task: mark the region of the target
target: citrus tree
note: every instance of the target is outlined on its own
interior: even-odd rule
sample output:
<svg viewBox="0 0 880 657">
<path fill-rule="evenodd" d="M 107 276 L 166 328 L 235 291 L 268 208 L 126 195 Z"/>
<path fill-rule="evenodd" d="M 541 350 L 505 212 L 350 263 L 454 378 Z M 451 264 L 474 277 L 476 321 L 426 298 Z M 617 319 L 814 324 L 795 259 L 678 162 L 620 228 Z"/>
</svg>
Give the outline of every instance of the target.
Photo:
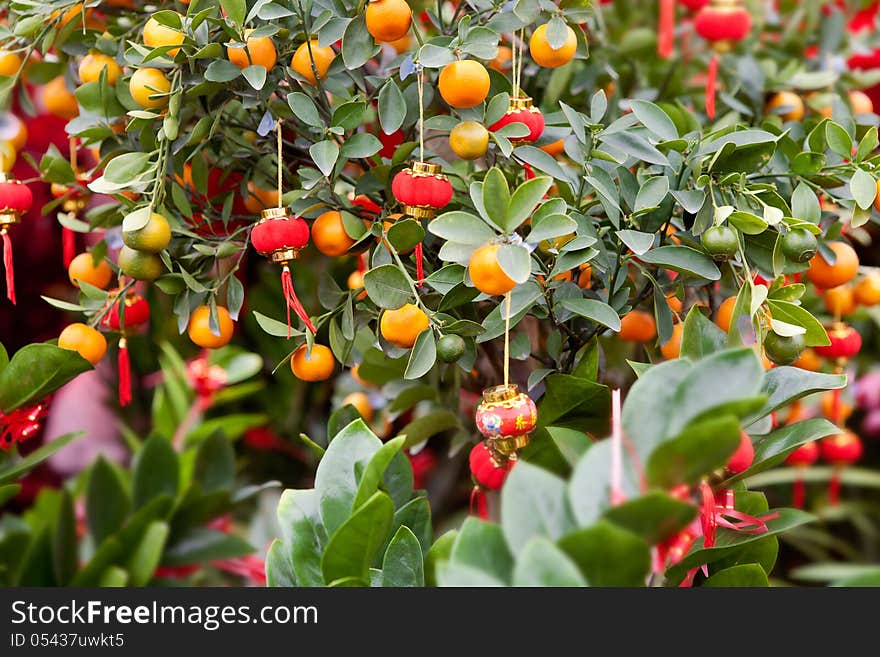
<svg viewBox="0 0 880 657">
<path fill-rule="evenodd" d="M 877 120 L 869 96 L 857 90 L 879 80 L 873 71 L 834 72 L 823 67 L 828 57 L 871 44 L 871 34 L 846 39 L 847 9 L 782 4 L 783 21 L 738 2 L 664 3 L 658 43 L 656 3 L 447 2 L 425 5 L 389 0 L 356 3 L 289 0 L 199 0 L 148 7 L 129 2 L 14 2 L 4 3 L 0 91 L 21 114 L 49 113 L 64 119 L 69 148 L 21 155 L 19 181 L 0 182 L 7 206 L 4 233 L 14 238 L 18 219 L 58 222 L 66 237 L 71 294 L 45 302 L 76 317 L 53 344 L 24 348 L 10 362 L 0 405 L 5 415 L 26 409 L 115 350 L 120 412 L 132 421 L 151 403 L 154 437 L 128 441 L 136 458 L 193 459 L 214 444 L 201 422 L 233 439 L 268 421 L 319 460 L 314 490 L 287 491 L 278 509 L 283 536 L 269 552 L 269 581 L 281 584 L 552 583 L 556 568 L 567 583 L 617 584 L 700 581 L 697 567 L 719 560 L 717 583 L 763 583 L 776 558 L 712 546 L 717 523 L 732 544 L 765 541 L 808 518 L 796 512 L 768 511 L 761 496 L 742 489 L 743 474 L 776 465 L 801 446 L 829 435 L 845 449 L 826 451 L 837 466 L 853 461 L 853 441 L 831 424 L 809 420 L 778 428 L 775 413 L 809 392 L 839 390 L 854 336 L 843 320 L 851 308 L 880 302 L 877 274 L 861 269 L 855 249 L 876 213 Z M 183 389 L 148 390 L 141 382 L 165 339 L 207 362 L 236 360 L 228 344 L 236 333 L 264 358 L 266 393 L 231 411 L 191 402 Z M 471 520 L 435 543 L 426 497 L 413 489 L 411 460 L 426 450 L 470 456 L 475 514 L 500 518 L 501 526 Z M 482 401 L 522 411 L 511 430 L 484 406 L 477 425 L 487 440 L 475 447 L 474 410 L 481 390 L 498 387 Z M 22 184 L 50 183 L 55 200 L 27 216 Z M 168 509 L 149 521 L 170 526 L 172 540 L 156 540 L 158 565 L 183 537 Z M 490 547 L 503 572 L 469 561 L 482 544 Z M 612 391 L 638 378 L 620 413 L 613 410 Z M 89 478 L 109 479 L 103 464 Z M 828 416 L 841 421 L 837 401 Z"/>
</svg>

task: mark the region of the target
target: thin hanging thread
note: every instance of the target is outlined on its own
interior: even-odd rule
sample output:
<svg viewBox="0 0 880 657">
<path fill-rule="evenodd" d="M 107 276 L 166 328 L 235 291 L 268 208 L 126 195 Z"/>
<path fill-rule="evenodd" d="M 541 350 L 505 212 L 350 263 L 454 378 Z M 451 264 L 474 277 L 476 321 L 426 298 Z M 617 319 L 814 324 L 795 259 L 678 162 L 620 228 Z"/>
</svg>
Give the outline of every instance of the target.
<svg viewBox="0 0 880 657">
<path fill-rule="evenodd" d="M 279 119 L 276 123 L 277 147 L 277 206 L 282 208 L 282 141 L 281 120 Z"/>
<path fill-rule="evenodd" d="M 424 76 L 423 69 L 420 64 L 417 71 L 417 85 L 419 109 L 419 142 L 420 156 L 419 161 L 424 162 L 424 131 L 423 127 L 424 121 L 424 115 L 423 94 Z"/>
<path fill-rule="evenodd" d="M 505 296 L 505 318 L 504 351 L 504 386 L 506 387 L 509 383 L 509 343 L 510 321 L 511 297 L 511 293 L 508 291 Z"/>
</svg>

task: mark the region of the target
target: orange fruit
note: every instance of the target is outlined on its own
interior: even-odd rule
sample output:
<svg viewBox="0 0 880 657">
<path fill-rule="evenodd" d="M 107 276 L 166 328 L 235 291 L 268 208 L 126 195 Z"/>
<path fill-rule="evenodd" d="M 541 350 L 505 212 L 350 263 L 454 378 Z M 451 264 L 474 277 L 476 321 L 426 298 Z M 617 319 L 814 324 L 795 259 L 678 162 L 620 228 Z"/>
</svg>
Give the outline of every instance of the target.
<svg viewBox="0 0 880 657">
<path fill-rule="evenodd" d="M 621 318 L 621 327 L 618 333 L 618 337 L 622 340 L 643 343 L 653 340 L 656 336 L 656 324 L 652 314 L 642 310 L 634 309 Z"/>
<path fill-rule="evenodd" d="M 0 141 L 8 142 L 16 152 L 21 150 L 26 145 L 28 134 L 26 125 L 22 119 L 10 112 L 2 112 L 0 115 Z"/>
<path fill-rule="evenodd" d="M 811 371 L 819 371 L 822 366 L 822 359 L 818 356 L 814 350 L 810 348 L 806 348 L 796 360 L 792 364 L 792 366 Z"/>
<path fill-rule="evenodd" d="M 112 277 L 112 270 L 106 261 L 102 259 L 97 265 L 94 264 L 92 254 L 88 253 L 81 253 L 72 260 L 68 268 L 68 274 L 71 282 L 75 287 L 79 287 L 79 282 L 81 281 L 102 289 L 106 289 L 109 284 Z"/>
<path fill-rule="evenodd" d="M 78 69 L 80 80 L 83 84 L 99 80 L 102 71 L 106 68 L 107 74 L 107 81 L 109 85 L 114 85 L 121 72 L 121 68 L 113 58 L 105 54 L 98 52 L 91 52 L 84 57 L 80 62 Z"/>
<path fill-rule="evenodd" d="M 234 324 L 227 309 L 221 306 L 217 307 L 219 335 L 212 332 L 210 325 L 210 308 L 205 305 L 195 308 L 190 317 L 187 331 L 190 338 L 198 347 L 215 349 L 224 346 L 230 341 L 234 328 Z"/>
<path fill-rule="evenodd" d="M 349 290 L 356 290 L 364 288 L 364 274 L 356 269 L 349 276 L 347 280 L 347 286 Z M 367 294 L 365 289 L 356 295 L 356 299 L 359 300 L 366 298 Z"/>
<path fill-rule="evenodd" d="M 577 40 L 574 30 L 566 24 L 567 35 L 566 40 L 560 48 L 556 49 L 552 48 L 547 37 L 547 24 L 542 24 L 533 32 L 529 44 L 529 50 L 533 60 L 541 67 L 550 68 L 562 67 L 573 59 L 577 48 Z"/>
<path fill-rule="evenodd" d="M 873 102 L 869 96 L 862 91 L 858 90 L 851 90 L 848 95 L 853 114 L 857 115 L 862 114 L 869 114 L 874 112 Z"/>
<path fill-rule="evenodd" d="M 489 67 L 503 74 L 508 73 L 512 67 L 512 49 L 508 46 L 499 44 L 496 56 L 489 64 Z"/>
<path fill-rule="evenodd" d="M 329 256 L 342 256 L 357 242 L 349 236 L 345 230 L 341 214 L 337 211 L 331 210 L 320 215 L 313 223 L 311 233 L 313 243 L 320 252 Z"/>
<path fill-rule="evenodd" d="M 471 256 L 468 267 L 469 274 L 474 285 L 479 291 L 489 295 L 504 295 L 517 285 L 502 269 L 498 261 L 497 251 L 501 246 L 497 244 L 487 244 L 476 249 Z"/>
<path fill-rule="evenodd" d="M 727 298 L 720 304 L 717 310 L 715 323 L 726 332 L 729 331 L 736 299 L 735 295 Z"/>
<path fill-rule="evenodd" d="M 554 157 L 556 157 L 564 153 L 564 139 L 559 139 L 555 141 L 538 147 L 541 150 L 545 152 Z"/>
<path fill-rule="evenodd" d="M 487 70 L 482 64 L 474 60 L 459 60 L 446 65 L 440 72 L 438 85 L 440 93 L 444 101 L 452 107 L 461 109 L 474 107 L 482 103 L 487 96 L 490 88 L 490 78 Z"/>
<path fill-rule="evenodd" d="M 590 289 L 592 284 L 592 267 L 589 263 L 585 263 L 579 266 L 580 272 L 577 281 L 578 286 L 584 289 Z"/>
<path fill-rule="evenodd" d="M 316 85 L 318 80 L 325 78 L 330 67 L 337 54 L 329 46 L 323 47 L 319 46 L 317 38 L 310 41 L 305 42 L 298 47 L 291 61 L 291 68 L 304 78 L 311 85 Z M 314 60 L 314 67 L 311 65 Z"/>
<path fill-rule="evenodd" d="M 835 422 L 844 422 L 849 418 L 853 411 L 853 406 L 841 397 L 839 400 L 837 409 L 834 408 L 835 404 L 835 394 L 832 390 L 823 394 L 820 401 L 820 408 L 823 416 Z M 835 418 L 835 410 L 837 410 L 838 417 Z"/>
<path fill-rule="evenodd" d="M 168 102 L 168 94 L 171 88 L 170 82 L 160 69 L 146 67 L 137 69 L 130 79 L 130 92 L 134 101 L 144 108 L 154 109 L 164 107 Z"/>
<path fill-rule="evenodd" d="M 277 189 L 266 189 L 257 187 L 252 179 L 247 185 L 248 194 L 244 200 L 244 204 L 247 210 L 254 214 L 258 214 L 264 209 L 278 206 L 278 194 Z"/>
<path fill-rule="evenodd" d="M 359 376 L 359 370 L 360 364 L 356 364 L 351 367 L 350 372 L 352 378 L 360 384 L 364 386 L 368 386 L 371 384 Z"/>
<path fill-rule="evenodd" d="M 155 48 L 182 44 L 185 38 L 183 32 L 168 26 L 160 24 L 155 18 L 150 18 L 145 25 L 143 31 L 143 44 L 151 48 Z M 175 57 L 180 50 L 179 48 L 174 48 L 167 51 L 167 56 L 172 58 Z M 183 17 L 178 14 L 182 22 Z"/>
<path fill-rule="evenodd" d="M 155 280 L 165 273 L 165 268 L 164 264 L 159 256 L 153 253 L 139 251 L 126 246 L 120 248 L 117 257 L 117 263 L 123 275 L 127 276 L 136 280 Z"/>
<path fill-rule="evenodd" d="M 484 126 L 476 121 L 463 121 L 454 127 L 449 133 L 449 144 L 452 151 L 459 157 L 466 160 L 473 160 L 485 155 L 488 148 L 489 138 L 489 132 Z"/>
<path fill-rule="evenodd" d="M 682 310 L 682 301 L 677 297 L 675 292 L 670 292 L 666 294 L 666 298 L 667 304 L 673 313 L 680 313 Z"/>
<path fill-rule="evenodd" d="M 273 68 L 277 60 L 277 52 L 274 43 L 270 37 L 259 37 L 251 38 L 247 37 L 253 30 L 245 31 L 246 40 L 245 47 L 227 47 L 227 54 L 228 60 L 239 68 L 244 69 L 251 65 L 263 66 L 267 71 Z"/>
<path fill-rule="evenodd" d="M 847 242 L 831 242 L 827 244 L 836 256 L 836 262 L 832 265 L 827 263 L 818 252 L 810 261 L 809 267 L 806 273 L 809 280 L 817 287 L 823 289 L 828 289 L 836 287 L 848 282 L 856 276 L 859 264 L 859 258 L 855 251 Z"/>
<path fill-rule="evenodd" d="M 410 50 L 410 46 L 413 41 L 408 33 L 398 39 L 387 42 L 387 45 L 391 46 L 395 50 L 397 54 L 401 54 Z"/>
<path fill-rule="evenodd" d="M 383 338 L 390 343 L 401 348 L 411 348 L 422 331 L 428 329 L 430 323 L 426 314 L 416 305 L 408 303 L 397 309 L 384 311 L 380 320 L 380 332 Z"/>
<path fill-rule="evenodd" d="M 373 409 L 366 394 L 362 392 L 353 392 L 346 396 L 342 401 L 342 406 L 351 405 L 355 408 L 364 420 L 368 423 L 372 421 L 374 413 Z"/>
<path fill-rule="evenodd" d="M 75 96 L 67 87 L 66 81 L 63 76 L 58 76 L 43 86 L 42 92 L 43 102 L 48 112 L 55 116 L 69 120 L 75 118 L 79 113 L 78 101 Z"/>
<path fill-rule="evenodd" d="M 849 285 L 842 285 L 837 287 L 826 290 L 823 296 L 824 305 L 827 311 L 836 317 L 846 316 L 852 314 L 856 309 L 857 305 L 855 299 L 853 287 Z"/>
<path fill-rule="evenodd" d="M 665 344 L 661 345 L 660 350 L 665 359 L 674 359 L 679 357 L 680 353 L 682 336 L 684 324 L 680 322 L 673 326 L 673 331 L 669 340 Z"/>
<path fill-rule="evenodd" d="M 859 280 L 854 289 L 854 297 L 857 304 L 863 306 L 872 306 L 880 304 L 880 273 L 870 273 Z"/>
<path fill-rule="evenodd" d="M 171 230 L 167 219 L 161 214 L 153 212 L 145 225 L 138 229 L 130 231 L 122 231 L 122 241 L 126 246 L 138 251 L 152 253 L 159 253 L 167 247 L 171 239 Z"/>
<path fill-rule="evenodd" d="M 22 64 L 22 60 L 21 56 L 14 52 L 0 51 L 0 76 L 11 77 L 16 75 L 20 69 Z"/>
<path fill-rule="evenodd" d="M 326 380 L 332 375 L 335 365 L 334 357 L 331 350 L 324 345 L 314 344 L 310 353 L 307 345 L 303 344 L 295 350 L 290 362 L 292 372 L 301 381 L 314 382 Z"/>
<path fill-rule="evenodd" d="M 0 172 L 10 172 L 12 169 L 17 159 L 17 151 L 8 141 L 0 140 Z"/>
<path fill-rule="evenodd" d="M 803 101 L 799 95 L 793 92 L 787 91 L 781 91 L 774 94 L 766 104 L 765 110 L 768 114 L 773 113 L 779 115 L 783 121 L 801 121 L 804 116 L 804 105 Z"/>
<path fill-rule="evenodd" d="M 411 9 L 405 0 L 370 0 L 365 11 L 366 30 L 379 42 L 391 42 L 400 39 L 407 34 L 410 28 L 412 17 Z"/>
<path fill-rule="evenodd" d="M 874 201 L 873 205 L 875 209 L 879 212 L 880 212 L 880 179 L 878 179 L 877 184 L 877 194 Z"/>
<path fill-rule="evenodd" d="M 97 364 L 105 354 L 107 347 L 106 339 L 99 331 L 82 323 L 73 323 L 64 328 L 58 339 L 58 346 L 63 349 L 77 351 L 82 357 L 93 365 Z"/>
</svg>

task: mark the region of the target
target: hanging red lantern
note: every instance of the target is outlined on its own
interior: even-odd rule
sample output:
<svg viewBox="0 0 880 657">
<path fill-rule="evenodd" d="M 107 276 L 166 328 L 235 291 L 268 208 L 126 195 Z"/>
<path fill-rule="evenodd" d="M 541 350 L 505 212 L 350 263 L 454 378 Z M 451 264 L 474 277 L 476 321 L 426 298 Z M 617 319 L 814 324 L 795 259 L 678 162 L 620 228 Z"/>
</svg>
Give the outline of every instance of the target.
<svg viewBox="0 0 880 657">
<path fill-rule="evenodd" d="M 697 12 L 708 4 L 709 0 L 678 0 L 679 3 L 692 12 Z"/>
<path fill-rule="evenodd" d="M 745 38 L 751 30 L 752 24 L 751 16 L 741 0 L 711 0 L 696 15 L 694 22 L 696 32 L 711 44 L 714 52 L 710 60 L 706 85 L 706 111 L 709 118 L 715 119 L 715 98 L 717 82 L 718 56 L 733 49 L 735 43 Z"/>
<path fill-rule="evenodd" d="M 545 119 L 539 108 L 533 106 L 531 97 L 518 97 L 510 99 L 508 108 L 503 117 L 489 127 L 490 131 L 494 132 L 505 126 L 515 123 L 522 123 L 529 129 L 529 133 L 522 137 L 510 139 L 512 144 L 519 145 L 536 142 L 543 133 L 545 126 Z"/>
<path fill-rule="evenodd" d="M 3 242 L 3 259 L 6 275 L 7 298 L 14 304 L 16 304 L 12 247 L 11 239 L 8 233 L 10 227 L 21 222 L 22 216 L 31 208 L 33 201 L 33 196 L 30 188 L 6 173 L 0 173 L 0 236 Z"/>
<path fill-rule="evenodd" d="M 478 430 L 485 438 L 491 449 L 503 458 L 515 458 L 517 451 L 529 443 L 529 435 L 535 428 L 537 421 L 537 409 L 532 399 L 524 393 L 519 392 L 517 384 L 507 384 L 493 387 L 483 391 L 483 399 L 477 408 L 475 417 Z"/>
<path fill-rule="evenodd" d="M 817 441 L 811 441 L 801 445 L 786 457 L 785 463 L 797 469 L 798 475 L 793 484 L 793 494 L 792 503 L 795 508 L 803 508 L 806 495 L 806 490 L 802 475 L 804 471 L 818 460 L 820 449 Z"/>
<path fill-rule="evenodd" d="M 73 217 L 77 216 L 87 205 L 92 194 L 86 189 L 75 186 L 69 186 L 53 183 L 50 189 L 54 198 L 63 199 L 59 207 L 64 212 Z M 62 225 L 62 240 L 63 262 L 66 269 L 70 264 L 76 254 L 75 232 Z"/>
<path fill-rule="evenodd" d="M 130 360 L 127 345 L 127 336 L 130 330 L 143 325 L 150 319 L 150 308 L 148 302 L 135 292 L 129 292 L 122 301 L 121 308 L 119 298 L 101 320 L 101 326 L 107 329 L 121 333 L 118 345 L 119 350 L 117 363 L 118 369 L 118 397 L 120 406 L 126 406 L 132 401 Z M 119 291 L 110 291 L 111 296 Z"/>
<path fill-rule="evenodd" d="M 843 322 L 835 322 L 825 329 L 830 341 L 829 345 L 812 347 L 818 356 L 836 361 L 837 368 L 842 370 L 848 360 L 858 354 L 862 345 L 862 339 L 857 330 Z"/>
<path fill-rule="evenodd" d="M 856 462 L 861 458 L 863 451 L 862 441 L 853 431 L 845 430 L 840 433 L 825 437 L 820 442 L 821 457 L 835 468 L 829 483 L 828 493 L 829 505 L 836 506 L 839 502 L 841 481 L 840 477 L 843 468 Z"/>
<path fill-rule="evenodd" d="M 471 493 L 470 506 L 470 512 L 484 519 L 488 519 L 488 511 L 485 491 L 495 491 L 500 489 L 516 461 L 498 457 L 485 442 L 480 442 L 473 447 L 469 455 L 469 464 L 474 486 Z"/>
<path fill-rule="evenodd" d="M 261 219 L 251 231 L 251 241 L 255 249 L 261 254 L 282 267 L 281 279 L 287 310 L 288 340 L 290 336 L 290 310 L 292 309 L 309 331 L 316 334 L 316 328 L 296 295 L 290 270 L 290 263 L 298 258 L 300 250 L 308 244 L 310 233 L 308 225 L 301 217 L 290 216 L 283 207 L 264 209 L 261 214 Z"/>
<path fill-rule="evenodd" d="M 448 178 L 443 173 L 440 165 L 415 160 L 411 166 L 397 173 L 392 181 L 392 193 L 395 199 L 403 205 L 405 215 L 418 220 L 433 218 L 438 210 L 443 208 L 452 200 L 453 188 Z M 423 256 L 422 243 L 415 246 L 415 253 L 418 283 L 421 287 L 423 277 Z"/>
</svg>

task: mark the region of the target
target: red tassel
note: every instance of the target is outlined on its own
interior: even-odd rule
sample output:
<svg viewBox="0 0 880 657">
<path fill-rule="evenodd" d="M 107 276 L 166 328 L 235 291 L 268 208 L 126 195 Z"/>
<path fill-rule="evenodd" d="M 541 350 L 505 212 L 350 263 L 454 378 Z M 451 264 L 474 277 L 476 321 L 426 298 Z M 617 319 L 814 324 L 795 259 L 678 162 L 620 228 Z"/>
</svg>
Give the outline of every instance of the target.
<svg viewBox="0 0 880 657">
<path fill-rule="evenodd" d="M 126 339 L 123 336 L 119 341 L 118 366 L 119 385 L 118 390 L 119 404 L 123 407 L 128 405 L 132 401 L 131 382 L 131 368 Z"/>
<path fill-rule="evenodd" d="M 706 84 L 705 99 L 706 111 L 707 115 L 710 119 L 714 119 L 716 110 L 715 105 L 718 64 L 718 54 L 713 54 L 709 64 Z"/>
<path fill-rule="evenodd" d="M 794 508 L 800 509 L 804 508 L 806 493 L 806 489 L 805 482 L 799 477 L 794 482 L 793 487 L 792 504 Z"/>
<path fill-rule="evenodd" d="M 4 227 L 0 232 L 3 242 L 3 260 L 5 269 L 6 277 L 7 297 L 12 304 L 16 304 L 13 258 L 11 239 L 7 231 Z"/>
<path fill-rule="evenodd" d="M 417 278 L 417 286 L 422 288 L 424 275 L 423 264 L 423 250 L 422 243 L 418 243 L 415 247 L 416 276 Z"/>
<path fill-rule="evenodd" d="M 530 180 L 535 178 L 536 176 L 533 169 L 529 164 L 524 162 L 523 164 L 524 172 L 524 176 L 526 180 Z"/>
<path fill-rule="evenodd" d="M 658 28 L 658 55 L 666 60 L 672 55 L 674 38 L 675 16 L 675 0 L 660 0 L 660 8 Z"/>
<path fill-rule="evenodd" d="M 295 292 L 289 267 L 285 265 L 282 270 L 281 278 L 283 290 L 287 307 L 288 340 L 290 337 L 290 331 L 291 327 L 290 316 L 290 310 L 292 309 L 310 331 L 315 335 L 316 329 L 310 318 L 298 298 Z"/>
<path fill-rule="evenodd" d="M 488 520 L 489 516 L 488 511 L 488 506 L 486 494 L 484 490 L 478 486 L 474 486 L 471 493 L 470 499 L 469 510 L 471 515 L 476 515 L 483 520 Z"/>
<path fill-rule="evenodd" d="M 76 253 L 75 235 L 74 231 L 62 226 L 62 240 L 63 262 L 65 268 L 68 268 Z"/>
<path fill-rule="evenodd" d="M 840 492 L 841 486 L 840 469 L 836 468 L 835 469 L 829 482 L 828 493 L 829 506 L 837 506 L 840 501 Z"/>
<path fill-rule="evenodd" d="M 831 421 L 837 424 L 842 422 L 841 411 L 841 391 L 839 388 L 832 391 L 832 416 Z"/>
<path fill-rule="evenodd" d="M 365 273 L 366 269 L 365 257 L 363 253 L 359 253 L 357 256 L 357 271 L 362 274 Z"/>
<path fill-rule="evenodd" d="M 703 548 L 709 548 L 714 547 L 717 527 L 715 508 L 716 503 L 714 494 L 708 483 L 704 482 L 700 484 L 700 490 L 702 498 L 701 515 L 700 520 L 704 539 Z"/>
</svg>

